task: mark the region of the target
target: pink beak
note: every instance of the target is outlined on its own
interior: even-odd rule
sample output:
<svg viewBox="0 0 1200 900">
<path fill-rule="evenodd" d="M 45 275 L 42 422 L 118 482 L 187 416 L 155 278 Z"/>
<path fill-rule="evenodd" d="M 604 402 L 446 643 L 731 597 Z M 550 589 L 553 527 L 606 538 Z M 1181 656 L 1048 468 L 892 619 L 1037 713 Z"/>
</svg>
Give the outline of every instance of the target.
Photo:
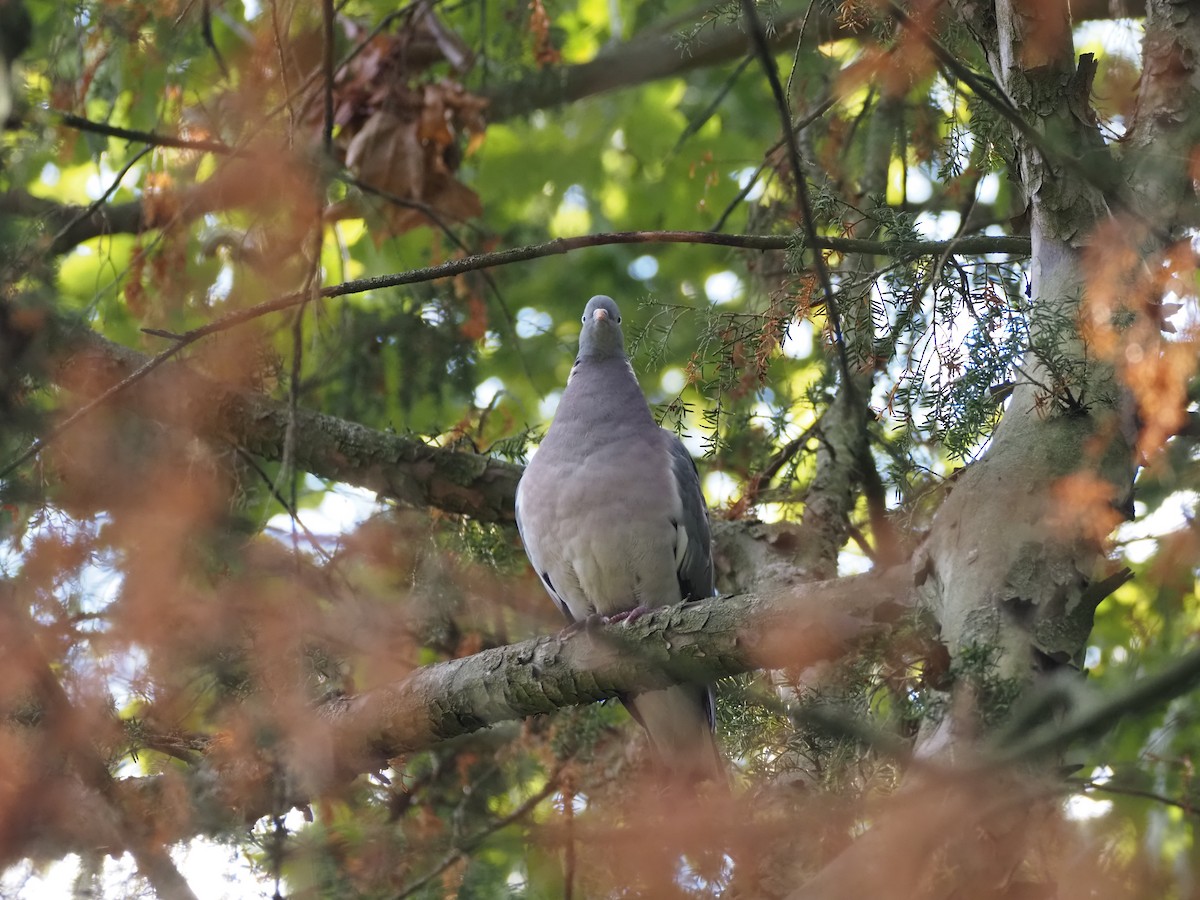
<svg viewBox="0 0 1200 900">
<path fill-rule="evenodd" d="M 602 308 L 597 308 L 593 314 L 593 318 L 598 321 L 608 319 L 609 315 L 606 309 Z"/>
</svg>

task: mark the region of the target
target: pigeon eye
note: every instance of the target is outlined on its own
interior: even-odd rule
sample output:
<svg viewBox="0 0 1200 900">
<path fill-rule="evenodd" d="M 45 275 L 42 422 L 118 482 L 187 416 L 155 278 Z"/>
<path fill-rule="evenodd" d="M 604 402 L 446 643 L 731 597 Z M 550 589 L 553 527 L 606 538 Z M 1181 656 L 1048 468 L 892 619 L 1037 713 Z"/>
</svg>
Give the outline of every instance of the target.
<svg viewBox="0 0 1200 900">
<path fill-rule="evenodd" d="M 581 318 L 581 322 L 586 324 L 588 317 L 585 313 Z"/>
<path fill-rule="evenodd" d="M 621 316 L 617 316 L 616 321 L 619 325 L 621 321 Z"/>
</svg>

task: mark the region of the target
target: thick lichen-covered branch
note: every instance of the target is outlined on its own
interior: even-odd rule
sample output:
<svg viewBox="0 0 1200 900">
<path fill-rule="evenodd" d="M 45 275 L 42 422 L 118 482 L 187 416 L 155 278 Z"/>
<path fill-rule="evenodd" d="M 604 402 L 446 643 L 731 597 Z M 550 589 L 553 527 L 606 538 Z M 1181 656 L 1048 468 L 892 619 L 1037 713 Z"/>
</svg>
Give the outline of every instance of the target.
<svg viewBox="0 0 1200 900">
<path fill-rule="evenodd" d="M 370 733 L 369 746 L 384 758 L 423 747 L 500 721 L 614 697 L 637 689 L 660 688 L 683 680 L 704 681 L 761 668 L 804 667 L 823 660 L 839 658 L 876 626 L 895 620 L 909 608 L 908 573 L 902 566 L 882 576 L 863 576 L 796 586 L 784 583 L 763 586 L 755 593 L 660 609 L 627 624 L 506 646 L 421 669 L 404 681 L 346 702 L 339 714 L 345 734 Z"/>
<path fill-rule="evenodd" d="M 453 451 L 430 445 L 416 437 L 378 431 L 350 421 L 300 407 L 294 411 L 296 418 L 294 460 L 298 467 L 314 475 L 363 487 L 404 504 L 433 507 L 485 521 L 511 520 L 519 466 L 483 455 Z M 288 405 L 252 391 L 235 388 L 199 374 L 183 364 L 165 365 L 114 397 L 112 401 L 150 419 L 182 427 L 205 437 L 228 440 L 249 452 L 269 460 L 281 460 L 290 413 Z M 55 378 L 59 384 L 88 396 L 100 394 L 144 365 L 148 357 L 89 332 L 78 332 L 57 367 Z"/>
<path fill-rule="evenodd" d="M 397 682 L 380 685 L 357 696 L 331 699 L 314 712 L 315 726 L 305 729 L 304 754 L 290 754 L 278 747 L 264 746 L 258 759 L 223 754 L 221 741 L 213 741 L 204 760 L 189 772 L 120 782 L 125 801 L 153 818 L 156 796 L 186 791 L 189 813 L 175 811 L 152 824 L 165 843 L 204 833 L 218 834 L 271 813 L 280 813 L 340 787 L 357 775 L 380 771 L 389 760 L 498 723 L 689 680 L 704 681 L 766 667 L 804 667 L 843 656 L 905 615 L 911 606 L 910 575 L 904 567 L 883 574 L 796 585 L 784 580 L 761 586 L 756 593 L 663 608 L 631 623 L 585 629 L 571 635 L 534 639 L 423 667 Z M 6 845 L 8 857 L 58 855 L 78 848 L 59 825 L 33 823 L 22 846 Z"/>
</svg>

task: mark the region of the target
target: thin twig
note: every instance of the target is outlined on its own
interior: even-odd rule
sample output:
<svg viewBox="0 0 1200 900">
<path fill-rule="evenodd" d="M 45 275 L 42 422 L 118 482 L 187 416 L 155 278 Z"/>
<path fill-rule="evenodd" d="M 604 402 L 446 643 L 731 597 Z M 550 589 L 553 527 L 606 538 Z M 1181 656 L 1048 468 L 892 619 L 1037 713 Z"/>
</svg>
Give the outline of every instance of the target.
<svg viewBox="0 0 1200 900">
<path fill-rule="evenodd" d="M 783 146 L 785 140 L 781 138 L 764 153 L 764 159 L 749 178 L 746 183 L 722 213 L 715 224 L 709 230 L 713 232 L 720 232 L 729 217 L 736 208 L 750 193 L 766 168 L 770 165 L 770 158 L 773 153 Z M 829 96 L 819 104 L 811 113 L 795 123 L 793 127 L 796 133 L 800 133 L 808 126 L 828 112 L 838 101 L 840 97 Z"/>
<path fill-rule="evenodd" d="M 239 445 L 234 445 L 235 452 L 260 478 L 267 487 L 272 496 L 284 509 L 292 520 L 300 529 L 315 551 L 327 562 L 332 562 L 332 557 L 321 545 L 319 539 L 301 520 L 296 506 L 287 499 L 277 488 L 268 474 L 251 453 Z"/>
<path fill-rule="evenodd" d="M 238 151 L 233 147 L 218 141 L 185 139 L 153 132 L 129 129 L 94 121 L 78 115 L 51 109 L 50 114 L 56 118 L 64 125 L 82 131 L 135 141 L 157 146 L 234 156 Z"/>
<path fill-rule="evenodd" d="M 557 782 L 562 770 L 560 766 L 547 780 L 543 788 L 530 797 L 512 812 L 481 829 L 463 841 L 432 869 L 402 890 L 396 897 L 401 900 L 414 894 L 481 844 L 487 837 L 527 816 L 534 808 L 558 789 Z"/>
<path fill-rule="evenodd" d="M 617 244 L 676 243 L 706 244 L 764 250 L 786 249 L 792 241 L 787 235 L 730 235 L 688 231 L 644 231 L 640 232 L 614 232 L 557 239 L 541 244 L 470 256 L 401 273 L 357 279 L 322 288 L 316 295 L 322 300 L 452 277 L 465 273 L 571 252 L 582 248 Z M 70 415 L 1 470 L 0 478 L 5 477 L 72 426 L 120 392 L 137 383 L 188 346 L 205 337 L 301 304 L 311 297 L 309 292 L 297 291 L 225 315 L 208 324 L 172 337 L 177 343 L 153 357 L 135 371 Z M 947 245 L 945 241 L 902 242 L 820 237 L 816 247 L 844 252 L 871 252 L 909 257 L 941 253 Z M 1007 252 L 1017 254 L 1028 254 L 1029 239 L 1017 237 L 985 237 L 959 241 L 958 253 Z"/>
<path fill-rule="evenodd" d="M 583 248 L 618 244 L 683 243 L 707 244 L 764 250 L 788 249 L 792 242 L 791 237 L 776 235 L 731 235 L 685 231 L 639 231 L 635 232 L 612 232 L 556 239 L 540 244 L 469 256 L 436 265 L 389 275 L 367 277 L 321 288 L 319 297 L 328 299 L 452 277 L 469 272 L 567 253 Z M 304 292 L 294 292 L 228 314 L 180 336 L 190 342 L 302 303 L 308 295 Z M 822 237 L 817 239 L 816 248 L 846 252 L 873 252 L 910 257 L 942 252 L 949 242 L 931 241 L 910 243 Z M 1028 253 L 1028 239 L 1013 237 L 986 237 L 957 243 L 959 253 L 986 252 Z"/>
<path fill-rule="evenodd" d="M 785 95 L 790 105 L 794 77 L 797 71 L 800 53 L 809 20 L 814 4 L 810 2 L 806 10 L 802 21 L 799 30 L 795 49 L 793 53 L 792 65 L 790 69 L 785 91 Z"/>
<path fill-rule="evenodd" d="M 23 463 L 37 454 L 71 427 L 119 393 L 141 380 L 152 371 L 180 352 L 193 341 L 184 339 L 182 335 L 180 341 L 174 346 L 149 359 L 146 363 L 126 377 L 89 401 L 49 431 L 46 435 L 35 440 L 31 445 L 0 472 L 0 478 L 4 478 Z"/>
<path fill-rule="evenodd" d="M 1196 804 L 1183 800 L 1176 799 L 1147 790 L 1115 785 L 1109 782 L 1098 782 L 1094 780 L 1088 779 L 1081 782 L 1073 781 L 1068 783 L 1077 784 L 1091 790 L 1120 795 L 1142 798 L 1181 809 L 1188 815 L 1194 817 L 1200 814 Z"/>
<path fill-rule="evenodd" d="M 563 900 L 573 900 L 576 875 L 576 846 L 574 805 L 575 793 L 569 786 L 563 790 L 563 810 L 565 821 L 565 839 L 563 867 L 563 879 L 564 883 Z"/>
<path fill-rule="evenodd" d="M 323 142 L 326 155 L 332 159 L 333 153 L 334 106 L 333 91 L 334 69 L 334 13 L 333 0 L 323 0 L 324 52 L 323 58 L 324 78 L 324 117 Z"/>
<path fill-rule="evenodd" d="M 203 0 L 201 12 L 201 35 L 204 43 L 211 53 L 221 72 L 223 77 L 227 82 L 230 78 L 230 73 L 227 65 L 221 53 L 216 44 L 212 28 L 212 15 L 209 0 Z"/>
<path fill-rule="evenodd" d="M 788 461 L 806 445 L 819 427 L 827 410 L 827 407 L 817 417 L 811 425 L 807 427 L 801 435 L 790 441 L 775 453 L 764 468 L 760 476 L 763 483 L 769 484 Z"/>
<path fill-rule="evenodd" d="M 292 103 L 293 92 L 289 80 L 289 62 L 284 44 L 284 34 L 286 27 L 281 31 L 279 19 L 279 0 L 269 0 L 271 25 L 275 48 L 278 59 L 278 74 L 283 86 L 284 100 L 284 105 L 288 113 L 289 125 L 287 132 L 290 147 L 293 139 L 297 132 L 297 116 Z"/>
<path fill-rule="evenodd" d="M 942 271 L 958 243 L 962 240 L 966 230 L 969 215 L 976 205 L 979 185 L 982 179 L 982 175 L 977 175 L 962 209 L 959 210 L 959 223 L 955 233 L 947 243 L 946 250 L 936 256 L 934 265 L 925 284 L 918 284 L 912 294 L 913 300 L 899 315 L 883 346 L 890 355 L 891 348 L 895 348 L 903 332 L 910 324 L 927 290 L 935 290 Z"/>
<path fill-rule="evenodd" d="M 70 220 L 55 234 L 50 243 L 52 247 L 74 227 L 97 212 L 117 190 L 125 176 L 132 169 L 134 165 L 154 149 L 150 146 L 145 146 L 130 159 L 115 176 L 113 180 L 103 194 L 82 210 Z"/>
<path fill-rule="evenodd" d="M 1067 716 L 1034 730 L 1000 750 L 989 762 L 1017 762 L 1060 751 L 1078 739 L 1104 733 L 1125 715 L 1146 715 L 1170 700 L 1194 688 L 1200 680 L 1200 650 L 1192 650 L 1172 663 L 1117 690 L 1104 699 L 1087 701 Z"/>
<path fill-rule="evenodd" d="M 365 193 L 373 195 L 403 208 L 410 208 L 420 212 L 434 223 L 454 246 L 466 253 L 470 253 L 470 248 L 464 240 L 458 236 L 434 208 L 420 201 L 404 198 L 347 174 L 342 173 L 335 176 L 339 181 L 357 188 Z M 491 274 L 485 270 L 481 270 L 481 277 L 492 294 L 500 310 L 507 329 L 507 336 L 513 340 L 522 370 L 530 384 L 534 385 L 533 376 L 527 359 L 516 339 L 516 320 L 508 304 Z"/>
<path fill-rule="evenodd" d="M 741 75 L 754 60 L 754 56 L 747 56 L 742 60 L 717 91 L 710 103 L 697 115 L 691 119 L 679 137 L 668 155 L 673 156 L 689 138 L 698 132 L 715 113 L 734 86 Z"/>
<path fill-rule="evenodd" d="M 847 386 L 851 383 L 850 365 L 841 326 L 840 315 L 829 272 L 822 255 L 817 248 L 817 236 L 807 182 L 789 107 L 762 23 L 758 17 L 754 0 L 742 0 L 742 7 L 750 35 L 770 84 L 777 105 L 796 185 L 796 196 L 809 245 L 813 250 L 813 262 L 825 296 L 826 313 L 832 330 L 841 373 Z"/>
<path fill-rule="evenodd" d="M 290 486 L 290 499 L 292 509 L 297 507 L 297 480 L 293 471 L 296 441 L 296 424 L 301 383 L 303 352 L 303 320 L 310 303 L 316 298 L 321 274 L 321 259 L 324 231 L 318 214 L 314 219 L 312 256 L 302 291 L 306 297 L 294 315 L 291 328 L 292 354 L 288 392 L 288 413 L 281 464 L 276 486 L 282 494 L 282 483 L 287 482 Z M 296 526 L 297 518 L 293 515 L 291 531 L 294 551 L 296 549 Z M 319 196 L 314 202 L 319 205 Z"/>
<path fill-rule="evenodd" d="M 740 511 L 745 510 L 757 503 L 764 489 L 770 486 L 771 482 L 787 463 L 791 459 L 805 447 L 815 434 L 823 419 L 826 410 L 822 410 L 815 420 L 796 438 L 790 441 L 774 453 L 762 471 L 752 476 L 740 498 L 731 505 L 730 509 Z"/>
<path fill-rule="evenodd" d="M 421 0 L 411 0 L 406 5 L 385 15 L 337 64 L 334 69 L 334 79 L 341 75 L 349 63 L 369 47 L 372 41 L 398 18 L 411 16 Z M 297 99 L 301 100 L 300 111 L 302 117 L 306 114 L 315 96 L 308 92 L 322 75 L 322 69 L 316 69 L 310 73 L 296 89 L 293 94 L 265 113 L 264 121 L 269 121 L 284 109 L 285 103 Z M 342 0 L 334 11 L 339 12 L 347 5 L 348 0 Z"/>
</svg>

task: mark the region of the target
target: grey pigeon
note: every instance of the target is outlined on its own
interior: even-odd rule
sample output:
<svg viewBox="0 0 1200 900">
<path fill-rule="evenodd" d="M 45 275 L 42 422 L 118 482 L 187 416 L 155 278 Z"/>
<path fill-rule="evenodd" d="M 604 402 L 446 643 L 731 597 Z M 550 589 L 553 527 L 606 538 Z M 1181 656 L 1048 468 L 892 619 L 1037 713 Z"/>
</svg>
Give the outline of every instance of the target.
<svg viewBox="0 0 1200 900">
<path fill-rule="evenodd" d="M 516 520 L 528 557 L 545 587 L 569 622 L 579 623 L 595 615 L 618 618 L 653 607 L 714 596 L 709 522 L 695 463 L 677 436 L 657 426 L 626 356 L 617 303 L 605 295 L 589 299 L 583 315 L 578 354 L 552 424 L 521 478 L 516 495 Z M 687 781 L 724 780 L 723 766 L 713 735 L 713 698 L 710 686 L 682 685 L 621 698 L 647 731 L 661 761 L 673 776 Z"/>
</svg>

